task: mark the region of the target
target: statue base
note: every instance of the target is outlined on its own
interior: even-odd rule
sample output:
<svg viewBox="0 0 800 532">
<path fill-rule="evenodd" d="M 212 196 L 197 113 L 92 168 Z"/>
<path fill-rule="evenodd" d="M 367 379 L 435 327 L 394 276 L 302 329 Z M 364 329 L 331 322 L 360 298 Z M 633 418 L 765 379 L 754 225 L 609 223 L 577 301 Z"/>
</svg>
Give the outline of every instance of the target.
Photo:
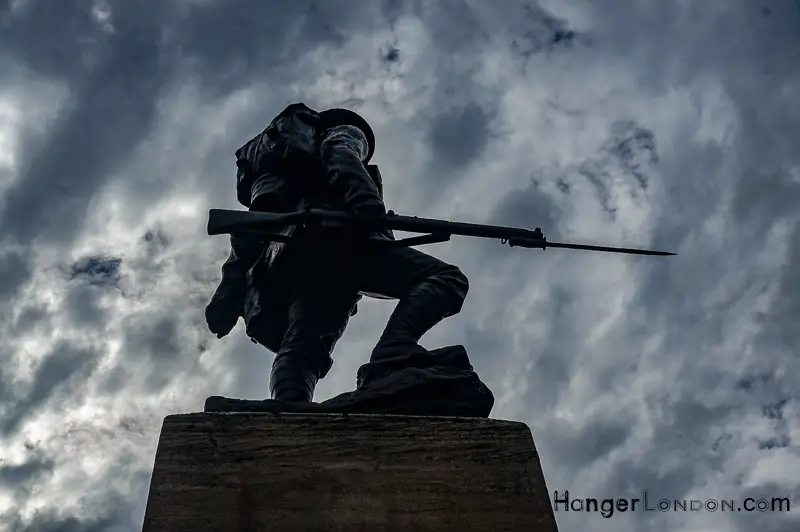
<svg viewBox="0 0 800 532">
<path fill-rule="evenodd" d="M 248 400 L 211 396 L 205 400 L 204 412 L 327 413 L 360 413 L 435 416 L 488 417 L 494 404 L 494 396 L 474 371 L 464 346 L 455 345 L 429 351 L 419 346 L 381 353 L 371 362 L 362 366 L 358 372 L 356 390 L 344 393 L 320 403 L 292 403 L 268 399 L 264 400 Z"/>
<path fill-rule="evenodd" d="M 522 423 L 490 419 L 326 414 L 195 414 L 172 415 L 165 418 L 159 439 L 142 532 L 236 532 L 240 531 L 287 532 L 341 532 L 354 530 L 464 532 L 558 532 L 531 431 Z"/>
</svg>

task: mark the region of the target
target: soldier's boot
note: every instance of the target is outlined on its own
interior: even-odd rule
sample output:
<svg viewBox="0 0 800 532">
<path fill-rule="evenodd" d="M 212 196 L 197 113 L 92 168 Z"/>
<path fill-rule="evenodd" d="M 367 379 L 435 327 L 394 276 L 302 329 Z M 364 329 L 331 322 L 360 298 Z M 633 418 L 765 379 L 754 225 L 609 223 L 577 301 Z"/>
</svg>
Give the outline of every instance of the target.
<svg viewBox="0 0 800 532">
<path fill-rule="evenodd" d="M 287 315 L 287 325 L 281 345 L 273 362 L 270 381 L 270 391 L 273 399 L 285 401 L 306 402 L 312 401 L 315 388 L 318 382 L 328 374 L 333 364 L 331 354 L 338 340 L 343 334 L 348 322 L 350 313 L 355 307 L 354 298 L 356 293 L 341 294 L 327 286 L 328 280 L 324 275 L 320 278 L 313 277 L 314 272 L 305 272 L 310 275 L 303 289 L 293 293 Z M 306 257 L 306 260 L 318 260 L 318 257 Z M 324 286 L 319 286 L 320 281 L 324 282 Z"/>
<path fill-rule="evenodd" d="M 442 320 L 460 312 L 469 287 L 467 278 L 457 267 L 448 265 L 444 269 L 432 275 L 416 286 L 404 297 L 400 299 L 371 355 L 372 362 L 417 348 L 421 337 Z"/>
<path fill-rule="evenodd" d="M 289 355 L 277 355 L 272 366 L 270 380 L 270 390 L 272 399 L 283 401 L 298 402 L 312 402 L 315 388 L 318 381 L 317 372 L 307 362 L 303 357 Z"/>
</svg>

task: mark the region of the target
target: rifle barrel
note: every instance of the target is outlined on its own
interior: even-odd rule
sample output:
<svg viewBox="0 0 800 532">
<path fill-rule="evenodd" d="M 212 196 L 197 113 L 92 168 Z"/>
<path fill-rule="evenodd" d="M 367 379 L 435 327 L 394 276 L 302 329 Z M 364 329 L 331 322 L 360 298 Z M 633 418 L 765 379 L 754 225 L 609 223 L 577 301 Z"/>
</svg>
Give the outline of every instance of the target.
<svg viewBox="0 0 800 532">
<path fill-rule="evenodd" d="M 512 247 L 521 247 L 545 249 L 549 247 L 642 255 L 671 256 L 677 254 L 663 251 L 552 242 L 546 241 L 540 231 L 520 228 L 441 220 L 401 215 L 390 212 L 384 217 L 373 222 L 376 228 L 421 233 L 425 235 L 393 243 L 393 245 L 413 245 L 446 241 L 449 235 L 455 235 L 504 240 Z M 311 223 L 332 223 L 336 225 L 357 225 L 363 222 L 348 212 L 322 209 L 311 209 L 289 213 L 272 213 L 211 209 L 208 224 L 208 235 L 246 231 L 253 231 L 263 233 L 273 233 L 279 226 L 300 225 Z"/>
<path fill-rule="evenodd" d="M 539 236 L 532 230 L 519 228 L 440 220 L 401 215 L 390 213 L 377 224 L 382 228 L 402 231 L 424 233 L 448 233 L 454 235 L 496 239 L 523 238 L 535 238 Z M 308 214 L 313 218 L 346 222 L 356 220 L 353 216 L 343 212 L 318 209 L 311 209 Z"/>
</svg>

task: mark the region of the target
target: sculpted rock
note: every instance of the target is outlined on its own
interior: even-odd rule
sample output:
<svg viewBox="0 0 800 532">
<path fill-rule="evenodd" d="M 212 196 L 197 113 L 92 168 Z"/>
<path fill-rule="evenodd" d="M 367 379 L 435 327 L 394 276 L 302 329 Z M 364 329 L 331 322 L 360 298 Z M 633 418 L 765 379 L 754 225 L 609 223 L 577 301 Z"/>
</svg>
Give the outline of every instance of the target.
<svg viewBox="0 0 800 532">
<path fill-rule="evenodd" d="M 417 345 L 411 347 L 399 347 L 385 350 L 371 362 L 362 366 L 358 372 L 356 389 L 319 403 L 297 403 L 270 399 L 264 400 L 246 400 L 212 396 L 206 399 L 204 412 L 339 413 L 358 413 L 435 416 L 488 417 L 494 404 L 494 396 L 474 371 L 466 351 L 462 345 L 449 346 L 429 351 Z"/>
</svg>

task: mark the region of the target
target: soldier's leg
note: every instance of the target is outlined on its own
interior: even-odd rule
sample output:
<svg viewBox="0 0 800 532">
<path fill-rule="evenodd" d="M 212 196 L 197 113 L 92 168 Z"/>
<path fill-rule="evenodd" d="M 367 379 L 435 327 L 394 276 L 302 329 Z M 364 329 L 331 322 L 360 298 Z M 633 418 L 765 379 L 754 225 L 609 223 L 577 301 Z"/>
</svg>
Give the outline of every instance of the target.
<svg viewBox="0 0 800 532">
<path fill-rule="evenodd" d="M 407 344 L 416 344 L 423 335 L 440 321 L 460 312 L 469 288 L 468 280 L 459 268 L 412 248 L 394 248 L 396 249 L 367 251 L 362 255 L 359 288 L 363 291 L 400 299 L 372 353 L 372 360 L 380 358 L 382 353 L 388 353 L 392 347 Z"/>
<path fill-rule="evenodd" d="M 317 382 L 326 376 L 334 362 L 330 356 L 336 343 L 345 331 L 351 312 L 359 297 L 355 291 L 344 293 L 340 290 L 316 290 L 311 287 L 295 293 L 288 310 L 288 326 L 282 343 L 273 363 L 270 381 L 271 398 L 286 401 L 308 402 L 312 400 Z"/>
</svg>

